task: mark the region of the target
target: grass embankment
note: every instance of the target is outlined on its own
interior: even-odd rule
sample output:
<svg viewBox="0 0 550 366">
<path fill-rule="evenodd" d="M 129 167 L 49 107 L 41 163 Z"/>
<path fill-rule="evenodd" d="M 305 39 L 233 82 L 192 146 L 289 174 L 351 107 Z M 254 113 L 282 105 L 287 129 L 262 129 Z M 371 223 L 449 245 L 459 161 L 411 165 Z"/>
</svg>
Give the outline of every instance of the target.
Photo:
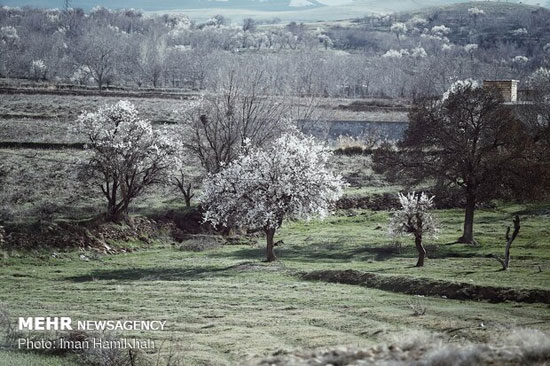
<svg viewBox="0 0 550 366">
<path fill-rule="evenodd" d="M 525 327 L 550 330 L 549 305 L 506 302 L 500 304 L 400 294 L 358 286 L 302 280 L 295 273 L 323 269 L 354 269 L 391 275 L 395 274 L 480 284 L 521 288 L 547 288 L 550 281 L 550 245 L 547 225 L 548 219 L 541 207 L 509 206 L 505 209 L 480 211 L 477 218 L 478 247 L 450 244 L 459 234 L 461 213 L 458 209 L 437 212 L 445 228 L 439 239 L 429 242 L 427 267 L 414 269 L 414 248 L 406 240 L 398 253 L 385 236 L 386 212 L 357 211 L 354 216 L 336 216 L 324 222 L 286 224 L 279 237 L 287 243 L 277 250 L 281 261 L 271 264 L 263 263 L 263 239 L 258 239 L 259 246 L 226 246 L 203 252 L 183 252 L 168 244 L 157 244 L 132 253 L 116 255 L 96 255 L 87 252 L 83 261 L 79 252 L 56 252 L 45 250 L 33 253 L 5 252 L 0 262 L 0 301 L 11 316 L 54 315 L 71 316 L 77 320 L 128 319 L 167 320 L 168 331 L 130 334 L 123 335 L 165 342 L 164 351 L 172 343 L 187 365 L 224 365 L 240 363 L 248 359 L 258 359 L 277 351 L 340 345 L 368 346 L 392 341 L 410 331 L 442 332 L 455 340 L 484 341 L 508 328 Z M 506 272 L 498 271 L 500 265 L 493 259 L 483 258 L 486 253 L 502 251 L 504 226 L 516 211 L 523 211 L 523 228 L 512 249 L 511 269 Z M 35 356 L 10 354 L 10 358 Z M 425 309 L 425 315 L 418 316 L 419 310 Z"/>
<path fill-rule="evenodd" d="M 443 230 L 436 239 L 424 239 L 429 259 L 424 268 L 414 268 L 416 252 L 411 238 L 404 238 L 394 244 L 387 234 L 388 211 L 349 210 L 346 215 L 335 216 L 323 221 L 299 222 L 284 226 L 279 236 L 287 245 L 278 251 L 287 265 L 307 270 L 351 269 L 386 274 L 403 275 L 464 282 L 480 285 L 525 288 L 547 288 L 550 281 L 550 230 L 548 226 L 549 212 L 548 206 L 540 205 L 528 206 L 508 205 L 501 208 L 477 211 L 474 228 L 479 245 L 475 246 L 456 243 L 456 239 L 461 235 L 463 211 L 458 209 L 435 211 Z M 522 226 L 519 236 L 513 244 L 510 271 L 503 272 L 495 259 L 486 257 L 491 254 L 502 256 L 504 251 L 506 226 L 511 225 L 515 213 L 521 214 Z"/>
</svg>

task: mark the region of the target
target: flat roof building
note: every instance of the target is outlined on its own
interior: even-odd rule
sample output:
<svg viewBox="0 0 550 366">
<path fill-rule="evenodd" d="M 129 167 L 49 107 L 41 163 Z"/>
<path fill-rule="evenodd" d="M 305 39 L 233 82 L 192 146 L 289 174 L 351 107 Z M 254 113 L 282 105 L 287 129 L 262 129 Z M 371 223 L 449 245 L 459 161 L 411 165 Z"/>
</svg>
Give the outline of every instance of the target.
<svg viewBox="0 0 550 366">
<path fill-rule="evenodd" d="M 518 86 L 519 80 L 483 80 L 483 87 L 487 89 L 495 89 L 499 91 L 502 95 L 505 102 L 518 102 Z"/>
</svg>

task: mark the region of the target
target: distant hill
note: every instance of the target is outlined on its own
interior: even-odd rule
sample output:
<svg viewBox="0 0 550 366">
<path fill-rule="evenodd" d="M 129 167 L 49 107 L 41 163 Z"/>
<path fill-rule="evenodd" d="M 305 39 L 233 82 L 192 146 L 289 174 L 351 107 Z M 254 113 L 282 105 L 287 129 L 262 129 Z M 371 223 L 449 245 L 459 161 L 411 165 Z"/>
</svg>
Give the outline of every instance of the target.
<svg viewBox="0 0 550 366">
<path fill-rule="evenodd" d="M 327 6 L 316 0 L 161 0 L 153 2 L 144 0 L 96 0 L 92 1 L 84 0 L 71 0 L 72 6 L 89 10 L 95 6 L 102 6 L 115 9 L 120 8 L 130 8 L 141 9 L 147 11 L 201 9 L 235 9 L 259 11 L 291 11 L 300 8 L 313 8 Z M 11 6 L 15 6 L 30 5 L 45 8 L 60 8 L 64 5 L 64 0 L 2 0 L 0 4 Z"/>
<path fill-rule="evenodd" d="M 418 9 L 411 9 L 399 12 L 397 13 L 402 13 L 406 12 L 413 15 L 417 15 L 427 17 L 432 17 L 436 14 L 438 16 L 459 17 L 468 16 L 468 10 L 474 7 L 482 10 L 492 17 L 497 16 L 501 17 L 504 16 L 509 17 L 514 13 L 518 16 L 541 8 L 541 6 L 534 4 L 530 4 L 530 1 L 516 2 L 492 1 L 470 1 L 468 2 L 459 2 L 443 5 L 439 5 Z M 543 7 L 547 9 L 549 7 Z"/>
<path fill-rule="evenodd" d="M 530 5 L 499 2 L 481 2 L 477 1 L 429 8 L 406 12 L 397 13 L 398 20 L 405 21 L 416 16 L 428 20 L 428 26 L 443 24 L 450 27 L 453 31 L 447 37 L 455 44 L 475 43 L 481 47 L 489 48 L 498 42 L 502 42 L 515 45 L 518 50 L 523 49 L 527 54 L 531 54 L 534 48 L 541 47 L 550 41 L 550 9 Z M 480 9 L 483 14 L 473 25 L 469 10 L 474 7 Z"/>
<path fill-rule="evenodd" d="M 94 1 L 82 0 L 72 0 L 72 6 L 89 10 L 95 6 L 102 6 L 113 9 L 126 8 L 141 9 L 148 12 L 180 12 L 189 15 L 193 20 L 202 21 L 220 13 L 234 22 L 238 22 L 247 16 L 259 19 L 278 18 L 282 21 L 330 21 L 355 18 L 369 14 L 420 10 L 424 8 L 437 7 L 460 3 L 460 0 L 161 0 L 154 2 L 143 0 L 98 0 Z M 20 6 L 29 5 L 44 8 L 61 8 L 64 2 L 60 0 L 0 0 L 0 5 L 13 6 Z M 550 7 L 550 0 L 511 0 L 507 2 L 498 2 L 498 6 L 512 5 L 518 3 L 546 6 Z M 485 2 L 476 2 L 481 6 L 497 4 L 497 2 Z"/>
</svg>

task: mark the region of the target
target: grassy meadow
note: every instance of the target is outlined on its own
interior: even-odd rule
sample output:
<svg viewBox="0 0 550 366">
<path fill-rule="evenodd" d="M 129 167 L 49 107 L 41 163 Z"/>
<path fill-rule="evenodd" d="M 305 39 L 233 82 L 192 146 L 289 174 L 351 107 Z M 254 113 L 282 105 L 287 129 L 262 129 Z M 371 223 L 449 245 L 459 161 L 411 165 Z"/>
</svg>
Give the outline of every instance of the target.
<svg viewBox="0 0 550 366">
<path fill-rule="evenodd" d="M 168 331 L 124 334 L 128 337 L 152 338 L 160 344 L 164 341 L 162 352 L 176 352 L 189 365 L 228 365 L 246 361 L 251 363 L 278 351 L 341 345 L 367 346 L 395 341 L 405 334 L 419 330 L 442 333 L 456 341 L 487 341 L 507 328 L 534 328 L 550 331 L 548 304 L 502 303 L 496 304 L 399 294 L 358 286 L 301 280 L 297 273 L 318 269 L 355 269 L 389 275 L 403 275 L 526 289 L 547 288 L 550 281 L 550 244 L 546 230 L 548 216 L 536 214 L 529 216 L 513 248 L 511 269 L 506 272 L 499 271 L 499 264 L 493 259 L 483 257 L 485 253 L 502 251 L 503 226 L 512 212 L 524 210 L 528 207 L 509 206 L 505 210 L 480 211 L 477 230 L 481 248 L 449 243 L 457 234 L 461 213 L 453 210 L 438 211 L 438 217 L 448 225 L 441 237 L 428 245 L 428 260 L 424 268 L 414 268 L 415 256 L 412 243 L 404 241 L 398 252 L 388 251 L 394 245 L 387 240 L 383 227 L 388 215 L 382 212 L 358 211 L 355 216 L 339 215 L 322 222 L 287 223 L 279 236 L 286 243 L 277 251 L 280 261 L 270 264 L 263 263 L 263 238 L 258 238 L 258 245 L 228 245 L 202 252 L 181 251 L 177 245 L 159 242 L 149 245 L 141 244 L 134 253 L 109 255 L 70 251 L 62 252 L 43 249 L 33 253 L 5 251 L 0 262 L 0 304 L 13 317 L 45 314 L 71 316 L 77 319 L 135 319 L 166 320 Z M 63 364 L 63 360 L 43 356 L 45 364 Z M 10 354 L 8 358 L 35 357 L 27 354 Z M 415 308 L 425 308 L 425 315 L 415 315 Z"/>
<path fill-rule="evenodd" d="M 275 239 L 285 242 L 275 249 L 279 259 L 276 263 L 263 263 L 265 238 L 255 236 L 250 244 L 214 245 L 203 251 L 182 250 L 183 244 L 160 238 L 150 241 L 108 242 L 112 246 L 133 248 L 124 254 L 108 255 L 85 249 L 38 248 L 34 250 L 0 248 L 0 311 L 13 321 L 19 316 L 70 316 L 78 320 L 166 320 L 167 330 L 160 332 L 128 332 L 111 336 L 154 340 L 164 363 L 155 364 L 208 365 L 256 364 L 270 354 L 342 345 L 364 347 L 395 342 L 416 332 L 438 333 L 449 343 L 495 341 L 505 330 L 525 328 L 550 331 L 549 304 L 514 302 L 492 303 L 484 301 L 453 300 L 438 296 L 409 295 L 359 286 L 303 280 L 301 274 L 317 270 L 360 270 L 394 278 L 423 278 L 523 290 L 550 289 L 550 205 L 497 202 L 495 208 L 477 210 L 475 220 L 478 246 L 454 243 L 461 233 L 463 213 L 460 209 L 437 210 L 435 214 L 443 229 L 437 238 L 425 240 L 428 256 L 425 268 L 415 268 L 416 254 L 412 239 L 406 238 L 394 243 L 387 235 L 389 212 L 363 209 L 340 210 L 324 221 L 285 222 Z M 50 220 L 82 219 L 98 214 L 104 205 L 91 188 L 77 185 L 72 167 L 84 154 L 82 150 L 1 148 L 0 155 L 8 174 L 2 185 L 3 210 L 11 211 L 11 223 L 28 223 L 50 205 L 55 204 Z M 102 97 L 20 96 L 3 95 L 0 104 L 0 141 L 51 142 L 82 142 L 70 131 L 79 109 L 92 109 L 112 99 Z M 369 158 L 340 156 L 332 164 L 346 177 L 353 177 L 354 184 L 345 193 L 352 196 L 398 192 L 402 187 L 390 184 L 372 172 Z M 131 210 L 133 216 L 145 216 L 182 208 L 182 200 L 171 187 L 159 187 L 138 200 Z M 13 351 L 0 348 L 0 365 L 72 365 L 79 362 L 79 355 Z M 487 255 L 504 253 L 506 226 L 511 225 L 514 214 L 521 215 L 522 229 L 513 245 L 510 271 L 500 271 L 500 263 Z M 173 100 L 135 100 L 153 121 L 168 121 Z M 159 356 L 152 352 L 144 356 L 155 362 Z M 216 238 L 207 236 L 200 239 L 215 242 Z"/>
</svg>

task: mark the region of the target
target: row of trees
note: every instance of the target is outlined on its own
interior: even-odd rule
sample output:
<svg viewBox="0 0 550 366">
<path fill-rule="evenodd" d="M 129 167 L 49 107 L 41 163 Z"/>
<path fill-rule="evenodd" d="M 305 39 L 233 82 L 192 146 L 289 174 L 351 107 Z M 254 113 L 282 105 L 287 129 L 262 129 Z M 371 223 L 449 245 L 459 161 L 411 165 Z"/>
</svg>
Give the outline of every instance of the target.
<svg viewBox="0 0 550 366">
<path fill-rule="evenodd" d="M 268 98 L 260 97 L 255 86 L 258 79 L 249 75 L 250 80 L 237 82 L 231 74 L 224 94 L 199 101 L 181 113 L 182 123 L 175 130 L 154 131 L 149 122 L 140 119 L 135 108 L 126 101 L 80 116 L 80 129 L 85 132 L 91 154 L 84 167 L 85 178 L 98 184 L 108 203 L 107 218 L 118 221 L 127 212 L 130 202 L 151 185 L 175 177 L 178 185 L 185 187 L 181 167 L 188 163 L 190 155 L 196 157 L 208 174 L 203 183 L 202 203 L 206 209 L 205 219 L 217 225 L 264 231 L 267 239 L 268 261 L 276 258 L 273 250 L 275 232 L 287 218 L 306 218 L 327 216 L 331 203 L 339 198 L 345 185 L 341 177 L 331 172 L 328 166 L 330 154 L 326 147 L 301 134 L 289 123 L 280 123 L 289 115 L 287 108 Z M 482 88 L 472 80 L 457 82 L 441 97 L 424 97 L 416 100 L 410 114 L 410 125 L 405 137 L 397 146 L 387 146 L 377 151 L 374 158 L 376 170 L 383 172 L 391 179 L 413 186 L 423 182 L 435 182 L 441 193 L 458 188 L 464 199 L 465 214 L 463 234 L 459 241 L 474 244 L 474 211 L 479 204 L 495 198 L 524 199 L 547 196 L 550 189 L 550 122 L 548 111 L 550 73 L 544 68 L 532 75 L 532 82 L 538 85 L 533 102 L 527 105 L 504 104 L 500 91 Z M 423 236 L 436 232 L 437 226 L 429 212 L 433 204 L 432 198 L 414 194 L 400 197 L 402 209 L 394 215 L 390 227 L 393 234 L 403 233 L 413 235 L 419 254 L 418 266 L 422 266 L 426 254 L 422 244 Z"/>
<path fill-rule="evenodd" d="M 80 116 L 75 132 L 86 138 L 86 146 L 91 153 L 90 158 L 83 166 L 81 179 L 98 185 L 108 202 L 107 218 L 117 221 L 126 213 L 129 203 L 149 186 L 158 183 L 169 183 L 175 185 L 184 196 L 188 205 L 198 182 L 207 174 L 216 174 L 229 165 L 246 150 L 262 148 L 269 145 L 279 137 L 286 134 L 295 135 L 299 133 L 291 119 L 307 119 L 312 117 L 312 108 L 308 106 L 294 107 L 287 100 L 267 96 L 261 81 L 264 76 L 260 73 L 237 73 L 231 72 L 221 85 L 220 94 L 203 96 L 185 104 L 185 108 L 175 111 L 181 123 L 153 128 L 150 121 L 142 119 L 133 105 L 125 101 L 90 112 L 84 113 Z M 190 166 L 194 168 L 194 174 L 188 174 Z"/>
<path fill-rule="evenodd" d="M 127 214 L 130 202 L 152 185 L 170 179 L 177 179 L 189 152 L 197 154 L 204 166 L 212 172 L 205 180 L 201 203 L 206 208 L 205 219 L 217 226 L 240 227 L 255 231 L 262 230 L 267 237 L 267 261 L 276 260 L 274 252 L 274 235 L 285 219 L 294 218 L 324 217 L 329 213 L 330 205 L 341 196 L 344 185 L 341 177 L 333 174 L 329 168 L 329 158 L 331 153 L 326 146 L 306 137 L 296 130 L 289 129 L 275 137 L 257 136 L 272 129 L 266 124 L 261 128 L 244 124 L 238 125 L 232 116 L 225 116 L 224 121 L 228 123 L 214 132 L 208 128 L 194 126 L 184 132 L 195 132 L 216 143 L 212 145 L 189 150 L 189 146 L 174 135 L 153 130 L 150 122 L 140 119 L 135 107 L 124 100 L 114 105 L 103 107 L 97 111 L 81 115 L 78 129 L 87 136 L 89 156 L 82 166 L 83 179 L 99 187 L 107 202 L 106 219 L 119 222 Z M 235 141 L 227 136 L 244 137 L 247 130 L 251 133 L 251 137 L 245 137 L 234 147 Z M 198 119 L 207 126 L 211 123 L 204 113 Z M 176 183 L 183 184 L 183 178 Z M 234 128 L 237 133 L 231 133 Z M 213 110 L 214 115 L 219 111 Z"/>
<path fill-rule="evenodd" d="M 217 90 L 220 72 L 227 74 L 237 63 L 270 76 L 263 80 L 278 94 L 311 94 L 333 96 L 360 96 L 377 95 L 410 97 L 423 93 L 443 93 L 453 81 L 469 77 L 480 79 L 523 78 L 544 61 L 550 51 L 544 42 L 526 43 L 536 26 L 529 27 L 527 36 L 521 32 L 510 33 L 506 41 L 481 43 L 477 38 L 448 39 L 455 33 L 464 31 L 462 24 L 447 25 L 417 17 L 408 20 L 386 17 L 372 19 L 356 26 L 310 29 L 302 24 L 291 23 L 283 27 L 259 27 L 250 19 L 241 26 L 230 25 L 219 16 L 203 24 L 195 24 L 184 16 L 166 16 L 144 17 L 139 11 L 115 11 L 99 8 L 87 14 L 80 10 L 50 11 L 2 7 L 0 11 L 0 72 L 2 76 L 96 85 L 101 88 L 107 85 L 187 88 Z M 532 15 L 541 23 L 546 15 Z"/>
<path fill-rule="evenodd" d="M 172 178 L 183 188 L 183 176 L 174 175 L 186 161 L 185 154 L 190 151 L 203 158 L 209 154 L 213 160 L 207 159 L 201 160 L 204 166 L 214 172 L 206 177 L 200 203 L 206 208 L 204 219 L 218 227 L 238 227 L 253 231 L 263 231 L 266 238 L 266 261 L 276 261 L 274 236 L 285 220 L 298 219 L 324 218 L 330 213 L 333 203 L 341 196 L 346 185 L 341 176 L 334 174 L 328 166 L 332 152 L 324 145 L 291 129 L 278 133 L 279 137 L 257 141 L 255 146 L 247 136 L 236 149 L 232 141 L 220 135 L 220 141 L 216 141 L 216 133 L 205 133 L 203 128 L 194 127 L 186 132 L 194 130 L 215 142 L 210 148 L 190 149 L 179 140 L 153 130 L 150 123 L 139 118 L 136 108 L 125 100 L 114 105 L 103 107 L 97 111 L 81 115 L 78 129 L 86 134 L 88 140 L 89 158 L 82 166 L 82 178 L 99 186 L 107 202 L 106 219 L 119 222 L 126 215 L 131 201 L 140 195 L 150 186 Z M 419 255 L 417 266 L 423 266 L 426 253 L 422 243 L 423 236 L 435 233 L 437 228 L 430 211 L 433 201 L 423 194 L 419 196 L 413 195 L 399 197 L 403 208 L 394 214 L 390 227 L 391 235 L 413 234 Z M 225 146 L 235 154 L 219 154 L 220 145 Z M 200 118 L 204 124 L 210 124 L 203 113 Z M 240 125 L 241 131 L 247 130 L 247 125 Z M 232 128 L 225 124 L 226 132 Z M 256 132 L 265 132 L 257 127 Z"/>
</svg>

